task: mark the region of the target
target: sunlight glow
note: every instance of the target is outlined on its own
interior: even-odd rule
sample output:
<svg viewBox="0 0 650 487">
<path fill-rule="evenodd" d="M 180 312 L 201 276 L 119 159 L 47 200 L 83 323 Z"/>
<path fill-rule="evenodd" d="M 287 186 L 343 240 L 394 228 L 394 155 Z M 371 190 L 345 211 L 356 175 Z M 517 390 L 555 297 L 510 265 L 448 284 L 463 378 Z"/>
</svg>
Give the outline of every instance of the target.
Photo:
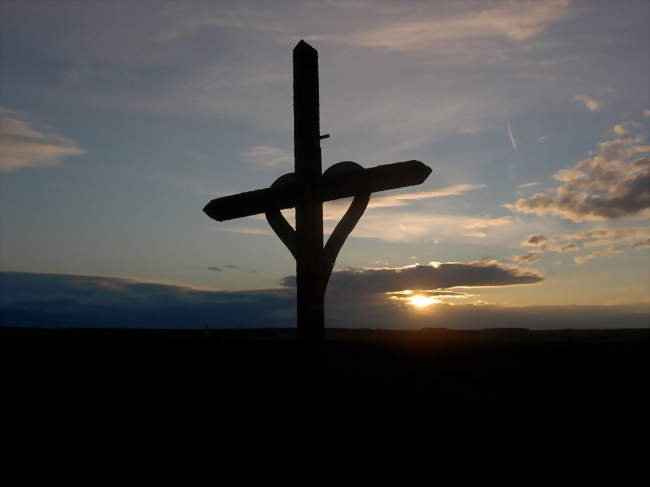
<svg viewBox="0 0 650 487">
<path fill-rule="evenodd" d="M 408 297 L 406 301 L 410 304 L 418 308 L 423 308 L 431 305 L 432 304 L 438 304 L 442 302 L 434 297 L 419 295 Z"/>
</svg>

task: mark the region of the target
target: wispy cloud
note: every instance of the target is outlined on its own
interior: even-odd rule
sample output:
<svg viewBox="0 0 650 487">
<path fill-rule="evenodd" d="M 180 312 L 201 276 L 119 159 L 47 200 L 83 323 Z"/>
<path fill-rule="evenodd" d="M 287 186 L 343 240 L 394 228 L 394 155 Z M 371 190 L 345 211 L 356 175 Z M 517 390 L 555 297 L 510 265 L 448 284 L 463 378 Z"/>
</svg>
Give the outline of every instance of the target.
<svg viewBox="0 0 650 487">
<path fill-rule="evenodd" d="M 517 143 L 512 131 L 512 129 L 510 124 L 508 121 L 507 126 L 507 128 L 510 141 L 514 151 L 518 151 L 517 147 Z"/>
<path fill-rule="evenodd" d="M 463 13 L 449 13 L 442 18 L 431 15 L 432 13 L 415 6 L 410 10 L 407 5 L 400 6 L 401 11 L 411 16 L 406 18 L 384 23 L 364 31 L 350 32 L 341 36 L 320 35 L 310 36 L 309 39 L 343 42 L 366 47 L 375 47 L 398 51 L 408 51 L 435 47 L 439 48 L 442 44 L 468 40 L 499 38 L 515 41 L 522 41 L 540 34 L 550 24 L 566 17 L 568 1 L 556 0 L 543 0 L 535 2 L 505 2 L 491 8 L 480 8 L 469 10 Z"/>
<path fill-rule="evenodd" d="M 393 242 L 413 242 L 446 239 L 486 238 L 488 234 L 477 230 L 501 227 L 512 224 L 514 220 L 511 216 L 493 217 L 475 217 L 463 215 L 439 215 L 421 211 L 383 211 L 390 208 L 405 207 L 411 202 L 443 197 L 461 195 L 466 192 L 487 187 L 482 184 L 462 184 L 429 191 L 371 197 L 367 211 L 360 220 L 351 236 L 357 238 L 373 238 Z M 325 234 L 330 234 L 349 206 L 350 198 L 325 203 L 323 208 L 324 230 Z M 273 233 L 265 227 L 254 227 L 236 224 L 228 227 L 220 226 L 220 230 L 239 233 L 262 234 L 269 235 Z M 283 215 L 292 225 L 295 221 L 295 209 L 282 210 Z M 260 221 L 266 220 L 264 215 L 254 215 L 249 221 L 255 220 Z"/>
<path fill-rule="evenodd" d="M 623 253 L 628 250 L 645 248 L 650 246 L 650 227 L 634 226 L 632 227 L 598 228 L 573 234 L 561 234 L 549 237 L 537 234 L 528 236 L 520 245 L 536 248 L 532 252 L 523 256 L 516 256 L 511 259 L 519 263 L 523 263 L 534 254 L 538 256 L 545 252 L 570 252 L 582 250 L 576 242 L 583 241 L 582 245 L 584 249 L 615 244 L 619 244 L 618 246 L 584 255 L 574 257 L 574 261 L 579 264 L 607 255 Z M 625 247 L 619 245 L 627 242 Z"/>
<path fill-rule="evenodd" d="M 462 195 L 464 192 L 485 188 L 486 184 L 460 184 L 452 186 L 430 191 L 414 192 L 390 195 L 378 196 L 373 196 L 368 206 L 370 208 L 398 207 L 407 205 L 409 201 L 413 201 L 426 199 Z"/>
<path fill-rule="evenodd" d="M 586 240 L 583 247 L 588 248 L 610 245 L 614 243 L 627 242 L 641 238 L 650 237 L 650 226 L 646 227 L 638 226 L 634 227 L 600 228 L 576 234 L 559 235 L 558 237 L 566 240 L 570 239 L 575 240 Z"/>
<path fill-rule="evenodd" d="M 539 185 L 541 183 L 537 182 L 533 182 L 529 183 L 526 183 L 518 185 L 517 184 L 517 189 L 521 190 L 534 187 Z"/>
<path fill-rule="evenodd" d="M 273 231 L 268 227 L 260 228 L 262 227 L 240 226 L 230 226 L 220 225 L 211 227 L 212 228 L 221 231 L 235 233 L 239 233 L 251 235 L 273 235 Z"/>
<path fill-rule="evenodd" d="M 623 250 L 619 248 L 615 247 L 610 248 L 594 252 L 590 254 L 583 256 L 578 256 L 574 257 L 574 261 L 578 264 L 582 264 L 588 261 L 607 255 L 615 254 L 619 254 L 623 252 Z"/>
<path fill-rule="evenodd" d="M 274 169 L 280 167 L 290 167 L 291 163 L 293 159 L 291 154 L 287 151 L 281 148 L 272 146 L 260 145 L 262 146 L 254 146 L 250 149 L 242 153 L 242 156 L 257 166 L 266 169 Z"/>
<path fill-rule="evenodd" d="M 643 248 L 650 248 L 650 238 L 647 238 L 647 239 L 633 243 L 632 246 L 632 247 L 636 249 Z"/>
<path fill-rule="evenodd" d="M 582 232 L 570 234 L 561 234 L 549 237 L 542 235 L 531 235 L 520 245 L 535 247 L 541 250 L 559 251 L 564 245 L 559 242 L 574 241 L 584 241 L 584 247 L 588 248 L 608 245 L 650 237 L 650 227 L 644 226 L 632 226 L 630 227 L 598 228 Z"/>
<path fill-rule="evenodd" d="M 537 262 L 540 258 L 541 252 L 531 252 L 524 254 L 511 257 L 511 260 L 519 264 L 531 264 Z"/>
<path fill-rule="evenodd" d="M 510 224 L 510 220 L 485 218 L 478 218 L 461 215 L 434 215 L 426 213 L 402 212 L 381 213 L 377 212 L 369 212 L 361 219 L 351 237 L 374 238 L 394 242 L 458 241 L 479 238 L 484 238 L 488 236 L 482 229 Z M 330 234 L 338 218 L 326 222 L 326 231 Z"/>
<path fill-rule="evenodd" d="M 174 22 L 172 26 L 161 32 L 155 37 L 156 41 L 166 42 L 178 40 L 192 35 L 201 30 L 211 29 L 233 29 L 251 31 L 270 32 L 287 36 L 292 30 L 282 25 L 277 16 L 273 14 L 273 10 L 267 10 L 260 8 L 242 8 L 226 9 L 218 8 L 217 10 L 207 11 L 200 15 L 190 15 L 179 22 Z"/>
<path fill-rule="evenodd" d="M 472 229 L 476 229 L 492 227 L 498 227 L 506 225 L 513 223 L 513 218 L 509 216 L 502 216 L 504 217 L 494 218 L 474 219 L 467 223 L 462 224 L 462 228 Z"/>
<path fill-rule="evenodd" d="M 28 167 L 40 167 L 57 165 L 67 156 L 81 155 L 85 154 L 85 150 L 79 148 L 76 142 L 53 131 L 44 131 L 36 129 L 27 121 L 21 119 L 21 114 L 15 111 L 0 107 L 0 171 L 10 171 Z"/>
<path fill-rule="evenodd" d="M 532 40 L 571 14 L 568 2 L 555 0 L 495 1 L 484 5 L 480 2 L 361 2 L 312 2 L 307 9 L 298 0 L 240 5 L 232 2 L 176 2 L 152 9 L 148 2 L 137 2 L 117 26 L 107 3 L 79 11 L 66 1 L 53 21 L 65 26 L 60 36 L 49 38 L 52 47 L 83 60 L 83 68 L 64 67 L 62 76 L 76 81 L 80 73 L 92 79 L 101 71 L 101 82 L 85 82 L 51 94 L 66 97 L 69 102 L 91 101 L 92 105 L 161 114 L 197 114 L 258 124 L 274 131 L 290 131 L 290 72 L 286 63 L 291 45 L 308 33 L 321 40 L 314 47 L 329 49 L 328 59 L 337 61 L 326 70 L 334 75 L 323 79 L 323 121 L 366 146 L 363 155 L 373 159 L 416 148 L 464 129 L 476 133 L 489 130 L 505 96 L 491 88 L 492 80 L 476 86 L 465 74 L 468 57 L 474 64 L 506 63 L 513 52 L 522 53 L 531 48 Z M 462 70 L 439 70 L 427 73 L 421 62 L 406 64 L 391 54 L 396 50 L 435 58 L 435 63 L 449 63 Z M 93 25 L 93 42 L 81 35 L 74 25 Z M 517 73 L 528 68 L 510 61 L 504 68 Z M 364 71 L 372 78 L 371 84 L 355 82 Z M 365 49 L 350 49 L 340 43 L 348 43 Z M 387 41 L 385 48 L 375 44 Z M 36 28 L 26 24 L 25 31 Z M 52 89 L 44 84 L 39 90 Z"/>
<path fill-rule="evenodd" d="M 229 265 L 217 266 L 208 266 L 207 269 L 212 271 L 219 272 L 223 272 L 225 268 L 226 269 L 234 270 L 239 269 L 239 266 L 235 265 L 227 264 Z"/>
<path fill-rule="evenodd" d="M 438 215 L 427 212 L 397 211 L 386 212 L 379 208 L 365 213 L 351 234 L 351 238 L 372 238 L 390 242 L 465 241 L 479 238 L 483 239 L 492 236 L 488 233 L 490 228 L 501 228 L 515 222 L 510 216 L 491 218 L 484 218 L 461 215 Z M 231 224 L 212 227 L 222 231 L 260 235 L 274 235 L 266 224 L 264 215 L 257 215 L 249 218 L 249 222 L 256 221 L 260 223 L 259 227 L 255 226 Z M 336 225 L 347 209 L 348 202 L 342 201 L 335 205 L 329 204 L 324 205 L 324 233 L 327 235 L 332 233 Z M 281 211 L 290 224 L 294 224 L 296 212 L 292 209 Z M 500 229 L 499 234 L 500 239 L 507 238 Z"/>
<path fill-rule="evenodd" d="M 592 112 L 600 110 L 601 104 L 597 101 L 585 95 L 575 95 L 574 100 L 582 102 L 587 109 Z"/>
</svg>

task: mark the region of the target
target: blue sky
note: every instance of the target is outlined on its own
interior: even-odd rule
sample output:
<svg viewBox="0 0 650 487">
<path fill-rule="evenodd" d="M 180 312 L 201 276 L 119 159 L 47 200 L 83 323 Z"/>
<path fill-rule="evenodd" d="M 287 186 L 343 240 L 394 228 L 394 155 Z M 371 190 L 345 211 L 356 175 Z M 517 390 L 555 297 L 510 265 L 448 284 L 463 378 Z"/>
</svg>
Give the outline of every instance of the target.
<svg viewBox="0 0 650 487">
<path fill-rule="evenodd" d="M 292 294 L 286 278 L 295 272 L 293 259 L 261 216 L 217 224 L 200 211 L 214 197 L 269 186 L 278 176 L 292 171 L 291 49 L 302 37 L 320 51 L 321 131 L 332 135 L 322 142 L 324 168 L 346 159 L 368 166 L 411 159 L 423 160 L 434 172 L 422 186 L 377 194 L 338 258 L 339 282 L 356 281 L 365 310 L 390 308 L 393 326 L 407 326 L 415 308 L 420 318 L 444 326 L 444 316 L 490 308 L 505 316 L 514 308 L 585 306 L 631 307 L 635 313 L 650 306 L 649 143 L 648 3 L 644 1 L 372 1 L 358 0 L 309 2 L 3 1 L 0 16 L 0 271 L 29 272 L 50 283 L 51 274 L 97 277 L 88 286 L 122 279 L 218 293 L 209 296 L 257 290 Z M 24 305 L 19 287 L 36 285 L 4 273 L 5 306 Z M 410 268 L 437 276 L 444 270 L 458 277 L 453 281 L 408 281 Z M 326 204 L 325 230 L 334 226 L 348 202 Z M 510 280 L 467 281 L 468 272 L 508 274 Z M 331 289 L 329 325 L 340 323 L 336 295 Z M 380 268 L 393 284 L 379 289 L 369 284 Z M 59 281 L 59 295 L 75 296 L 67 278 Z M 407 299 L 416 295 L 430 298 L 419 307 Z M 398 285 L 411 285 L 412 295 L 396 294 Z M 261 314 L 273 309 L 266 297 L 259 304 Z"/>
</svg>

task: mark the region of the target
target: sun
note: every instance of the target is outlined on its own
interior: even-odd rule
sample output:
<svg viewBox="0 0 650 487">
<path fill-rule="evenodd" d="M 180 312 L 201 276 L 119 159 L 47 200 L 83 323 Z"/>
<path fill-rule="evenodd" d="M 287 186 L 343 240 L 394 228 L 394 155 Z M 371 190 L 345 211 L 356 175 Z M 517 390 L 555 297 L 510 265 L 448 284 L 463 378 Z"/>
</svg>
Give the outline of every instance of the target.
<svg viewBox="0 0 650 487">
<path fill-rule="evenodd" d="M 407 298 L 407 302 L 417 308 L 423 308 L 431 305 L 441 303 L 438 299 L 428 296 L 418 295 Z"/>
</svg>

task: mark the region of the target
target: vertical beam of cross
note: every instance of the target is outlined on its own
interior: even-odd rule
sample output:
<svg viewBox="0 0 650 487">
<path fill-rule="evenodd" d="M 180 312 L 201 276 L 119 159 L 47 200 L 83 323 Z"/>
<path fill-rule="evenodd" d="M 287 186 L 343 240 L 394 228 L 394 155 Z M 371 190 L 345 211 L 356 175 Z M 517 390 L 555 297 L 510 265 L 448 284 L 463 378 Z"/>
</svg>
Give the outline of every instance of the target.
<svg viewBox="0 0 650 487">
<path fill-rule="evenodd" d="M 318 55 L 316 50 L 301 40 L 293 50 L 293 85 L 295 174 L 298 185 L 301 189 L 296 206 L 296 241 L 297 307 L 297 322 L 299 336 L 308 341 L 318 341 L 324 332 L 324 300 L 326 280 L 322 274 L 321 256 L 323 248 L 322 202 L 315 193 L 322 171 L 320 140 L 319 111 Z"/>
<path fill-rule="evenodd" d="M 293 50 L 294 155 L 295 159 L 295 172 L 280 177 L 268 188 L 214 199 L 203 209 L 206 214 L 218 222 L 263 213 L 271 227 L 296 259 L 297 317 L 298 333 L 303 342 L 318 345 L 324 334 L 324 300 L 327 283 L 342 245 L 365 211 L 372 192 L 392 189 L 421 184 L 431 174 L 431 169 L 419 161 L 411 160 L 366 169 L 351 161 L 344 161 L 330 167 L 322 174 L 320 139 L 328 136 L 320 136 L 319 108 L 318 54 L 316 50 L 301 40 Z M 352 203 L 329 237 L 327 244 L 323 247 L 323 202 L 353 196 Z M 282 215 L 281 209 L 296 207 L 296 225 L 295 231 Z"/>
</svg>

